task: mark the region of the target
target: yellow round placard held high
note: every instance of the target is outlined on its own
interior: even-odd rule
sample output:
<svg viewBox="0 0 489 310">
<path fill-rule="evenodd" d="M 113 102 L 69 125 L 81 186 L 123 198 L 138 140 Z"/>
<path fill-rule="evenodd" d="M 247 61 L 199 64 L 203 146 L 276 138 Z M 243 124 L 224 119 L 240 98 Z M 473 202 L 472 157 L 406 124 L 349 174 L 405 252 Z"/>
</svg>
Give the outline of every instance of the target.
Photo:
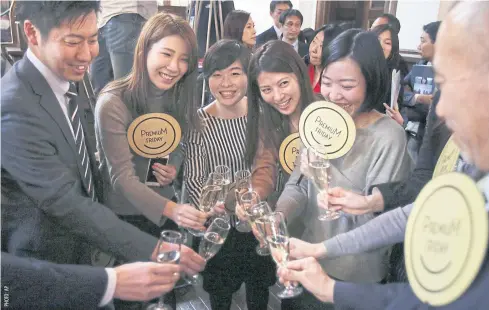
<svg viewBox="0 0 489 310">
<path fill-rule="evenodd" d="M 488 237 L 488 217 L 484 205 L 484 200 L 475 183 L 467 176 L 459 173 L 452 172 L 440 176 L 432 180 L 423 188 L 415 202 L 407 224 L 405 239 L 405 261 L 409 282 L 415 294 L 422 302 L 435 306 L 441 306 L 451 303 L 463 294 L 468 288 L 478 273 L 486 253 Z"/>
<path fill-rule="evenodd" d="M 447 142 L 440 155 L 434 170 L 433 174 L 433 178 L 437 177 L 448 172 L 452 172 L 456 169 L 456 165 L 460 154 L 460 150 L 458 146 L 453 142 L 453 135 Z"/>
<path fill-rule="evenodd" d="M 296 158 L 299 154 L 300 142 L 300 138 L 299 133 L 293 133 L 286 138 L 282 143 L 279 150 L 279 155 L 280 163 L 284 171 L 290 175 L 295 167 Z"/>
<path fill-rule="evenodd" d="M 318 101 L 310 104 L 302 113 L 299 122 L 299 132 L 301 140 L 305 147 L 314 147 L 320 145 L 326 154 L 322 154 L 322 150 L 317 153 L 331 159 L 338 158 L 346 154 L 352 147 L 356 137 L 356 128 L 353 120 L 347 112 L 336 104 L 326 101 Z"/>
<path fill-rule="evenodd" d="M 176 119 L 170 115 L 163 113 L 149 113 L 136 118 L 130 125 L 127 132 L 127 136 L 129 144 L 133 151 L 142 157 L 151 158 L 155 158 L 167 156 L 169 154 L 178 146 L 182 136 L 181 128 Z"/>
</svg>

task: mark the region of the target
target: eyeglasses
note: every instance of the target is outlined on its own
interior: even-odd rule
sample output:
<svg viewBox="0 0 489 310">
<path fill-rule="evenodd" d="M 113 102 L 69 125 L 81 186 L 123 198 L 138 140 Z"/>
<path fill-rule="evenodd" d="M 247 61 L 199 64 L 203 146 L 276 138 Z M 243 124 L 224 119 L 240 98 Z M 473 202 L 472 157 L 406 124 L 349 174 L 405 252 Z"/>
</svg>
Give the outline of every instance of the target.
<svg viewBox="0 0 489 310">
<path fill-rule="evenodd" d="M 300 29 L 302 24 L 301 23 L 287 22 L 285 23 L 285 27 L 290 28 L 296 28 Z"/>
</svg>

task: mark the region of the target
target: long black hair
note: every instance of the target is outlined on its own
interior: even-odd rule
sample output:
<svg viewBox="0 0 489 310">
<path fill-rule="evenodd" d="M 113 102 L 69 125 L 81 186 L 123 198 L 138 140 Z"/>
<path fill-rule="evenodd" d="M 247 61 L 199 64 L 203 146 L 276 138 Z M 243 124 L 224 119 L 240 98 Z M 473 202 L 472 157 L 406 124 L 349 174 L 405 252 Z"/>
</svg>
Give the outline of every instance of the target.
<svg viewBox="0 0 489 310">
<path fill-rule="evenodd" d="M 322 65 L 325 71 L 329 64 L 348 57 L 356 62 L 360 68 L 366 82 L 366 90 L 365 99 L 357 113 L 366 112 L 373 110 L 382 111 L 383 105 L 388 91 L 389 79 L 387 65 L 381 46 L 375 33 L 364 31 L 360 29 L 351 29 L 345 31 L 337 37 L 330 43 L 326 54 L 323 54 Z"/>
<path fill-rule="evenodd" d="M 267 134 L 267 140 L 263 139 L 266 145 L 278 149 L 283 139 L 290 134 L 289 121 L 289 117 L 283 115 L 263 100 L 257 80 L 259 74 L 263 72 L 278 73 L 293 73 L 297 78 L 301 93 L 300 100 L 298 108 L 303 111 L 307 105 L 314 101 L 313 91 L 309 81 L 307 66 L 290 44 L 277 40 L 273 40 L 266 43 L 259 48 L 251 58 L 248 73 L 248 111 L 247 134 L 246 143 L 247 147 L 245 157 L 247 164 L 252 165 L 260 142 L 260 138 Z"/>
<path fill-rule="evenodd" d="M 399 50 L 399 39 L 395 29 L 388 24 L 385 24 L 374 27 L 372 30 L 378 37 L 386 31 L 389 31 L 391 35 L 391 43 L 392 49 L 390 54 L 386 60 L 389 71 L 390 73 L 394 69 L 399 69 L 399 65 L 401 57 Z"/>
</svg>

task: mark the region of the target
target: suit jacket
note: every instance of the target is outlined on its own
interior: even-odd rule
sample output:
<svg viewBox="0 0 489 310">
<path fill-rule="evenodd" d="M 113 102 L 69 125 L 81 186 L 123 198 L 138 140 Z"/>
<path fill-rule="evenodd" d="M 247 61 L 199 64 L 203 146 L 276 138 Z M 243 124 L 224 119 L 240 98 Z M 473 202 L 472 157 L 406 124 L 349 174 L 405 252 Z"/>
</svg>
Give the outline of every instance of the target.
<svg viewBox="0 0 489 310">
<path fill-rule="evenodd" d="M 382 309 L 393 310 L 436 309 L 424 303 L 417 297 L 414 294 L 408 283 L 393 283 L 384 285 L 374 284 L 364 284 L 350 283 L 337 281 L 335 285 L 334 292 L 335 309 L 350 309 L 361 310 Z M 437 309 L 454 310 L 483 310 L 487 309 L 489 304 L 489 296 L 486 291 L 489 286 L 489 259 L 488 252 L 486 252 L 486 257 L 478 274 L 467 291 L 453 302 L 447 305 L 435 308 Z"/>
<path fill-rule="evenodd" d="M 307 44 L 300 41 L 298 43 L 298 52 L 301 58 L 304 58 L 309 53 L 309 49 Z"/>
<path fill-rule="evenodd" d="M 81 178 L 83 172 L 81 163 L 69 125 L 54 94 L 46 80 L 30 61 L 25 57 L 18 61 L 2 80 L 1 107 L 1 141 L 2 249 L 18 256 L 28 256 L 59 263 L 75 264 L 89 262 L 88 244 L 126 260 L 147 260 L 158 242 L 155 238 L 120 220 L 112 211 L 101 204 L 93 202 L 88 196 Z M 87 143 L 93 173 L 97 172 L 93 146 Z M 88 128 L 85 118 L 81 117 L 84 128 Z"/>
<path fill-rule="evenodd" d="M 278 39 L 276 32 L 273 26 L 272 27 L 258 35 L 256 38 L 256 47 L 257 47 L 264 44 L 269 41 Z"/>
<path fill-rule="evenodd" d="M 258 47 L 264 44 L 269 41 L 273 40 L 277 40 L 279 39 L 273 26 L 272 27 L 258 35 L 256 39 L 255 47 Z M 303 33 L 302 31 L 301 31 L 298 37 L 299 42 L 304 43 L 306 46 L 306 53 L 302 54 L 301 57 L 304 57 L 308 52 L 308 46 L 306 43 L 306 38 Z"/>
<path fill-rule="evenodd" d="M 406 205 L 413 202 L 421 190 L 431 179 L 438 159 L 444 147 L 451 135 L 451 131 L 446 126 L 436 115 L 436 108 L 440 95 L 440 90 L 435 95 L 427 119 L 426 131 L 423 138 L 415 168 L 408 178 L 400 182 L 394 182 L 375 185 L 370 188 L 370 192 L 376 186 L 382 194 L 384 201 L 384 212 Z"/>
<path fill-rule="evenodd" d="M 104 269 L 105 268 L 74 265 L 61 265 L 33 259 L 16 257 L 8 253 L 2 252 L 1 257 L 1 263 L 3 295 L 3 306 L 6 301 L 4 293 L 8 293 L 8 309 L 95 309 L 101 301 L 107 286 L 108 276 Z"/>
</svg>

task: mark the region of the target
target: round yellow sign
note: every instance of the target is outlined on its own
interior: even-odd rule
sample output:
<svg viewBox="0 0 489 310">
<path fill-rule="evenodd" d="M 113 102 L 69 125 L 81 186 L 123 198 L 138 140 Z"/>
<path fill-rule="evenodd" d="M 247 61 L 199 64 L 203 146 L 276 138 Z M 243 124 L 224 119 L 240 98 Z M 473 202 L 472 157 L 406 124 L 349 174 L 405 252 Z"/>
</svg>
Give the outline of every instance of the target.
<svg viewBox="0 0 489 310">
<path fill-rule="evenodd" d="M 475 183 L 465 175 L 453 172 L 442 175 L 431 181 L 423 188 L 415 202 L 413 210 L 408 219 L 405 237 L 405 256 L 406 268 L 410 284 L 417 297 L 423 302 L 435 306 L 441 306 L 451 303 L 465 292 L 476 276 L 481 266 L 486 252 L 488 237 L 488 218 L 484 206 L 484 200 Z"/>
<path fill-rule="evenodd" d="M 295 167 L 295 163 L 296 159 L 299 154 L 300 142 L 300 138 L 299 133 L 293 133 L 286 138 L 282 143 L 279 150 L 279 157 L 281 165 L 284 171 L 291 174 Z"/>
<path fill-rule="evenodd" d="M 127 135 L 128 141 L 130 146 L 134 152 L 143 157 L 150 158 L 155 158 L 167 156 L 169 154 L 178 146 L 181 138 L 181 128 L 175 118 L 170 115 L 162 113 L 150 113 L 141 116 L 135 119 L 128 128 Z"/>
<path fill-rule="evenodd" d="M 433 174 L 433 178 L 434 178 L 446 173 L 455 171 L 457 162 L 460 154 L 460 150 L 458 146 L 453 142 L 453 135 L 447 142 L 440 155 L 434 170 Z"/>
<path fill-rule="evenodd" d="M 356 128 L 353 120 L 349 114 L 343 109 L 337 105 L 333 103 L 325 101 L 318 101 L 310 104 L 301 115 L 299 123 L 299 132 L 301 140 L 305 147 L 313 147 L 318 144 L 324 148 L 327 156 L 330 159 L 338 158 L 346 154 L 352 147 L 356 137 Z"/>
</svg>

